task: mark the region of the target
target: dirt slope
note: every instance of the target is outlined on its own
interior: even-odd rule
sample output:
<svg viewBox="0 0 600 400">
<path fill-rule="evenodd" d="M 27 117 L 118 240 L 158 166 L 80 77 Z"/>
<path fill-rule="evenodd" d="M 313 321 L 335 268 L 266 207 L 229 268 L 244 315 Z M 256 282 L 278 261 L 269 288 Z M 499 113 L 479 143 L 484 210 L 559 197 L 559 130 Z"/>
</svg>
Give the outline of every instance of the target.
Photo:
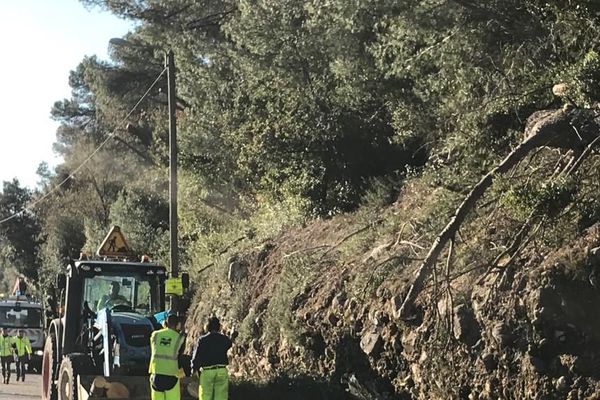
<svg viewBox="0 0 600 400">
<path fill-rule="evenodd" d="M 212 312 L 221 315 L 226 330 L 234 328 L 241 333 L 233 349 L 231 370 L 239 379 L 272 383 L 269 389 L 245 386 L 245 393 L 258 390 L 257 398 L 277 397 L 286 386 L 300 398 L 418 399 L 600 399 L 600 292 L 593 286 L 597 261 L 589 250 L 600 245 L 600 230 L 596 225 L 571 243 L 553 251 L 531 249 L 508 267 L 483 276 L 482 269 L 456 277 L 449 288 L 442 284 L 430 287 L 419 299 L 423 312 L 418 320 L 406 323 L 398 319 L 398 309 L 414 266 L 407 254 L 413 254 L 392 235 L 372 234 L 368 242 L 354 242 L 350 253 L 344 246 L 370 230 L 344 216 L 327 221 L 315 221 L 307 226 L 289 231 L 255 248 L 246 249 L 222 260 L 210 279 L 200 285 L 189 312 L 188 330 L 192 339 L 202 332 L 199 322 Z M 234 277 L 227 278 L 227 268 L 240 270 Z M 388 267 L 391 262 L 403 257 L 403 262 Z"/>
</svg>

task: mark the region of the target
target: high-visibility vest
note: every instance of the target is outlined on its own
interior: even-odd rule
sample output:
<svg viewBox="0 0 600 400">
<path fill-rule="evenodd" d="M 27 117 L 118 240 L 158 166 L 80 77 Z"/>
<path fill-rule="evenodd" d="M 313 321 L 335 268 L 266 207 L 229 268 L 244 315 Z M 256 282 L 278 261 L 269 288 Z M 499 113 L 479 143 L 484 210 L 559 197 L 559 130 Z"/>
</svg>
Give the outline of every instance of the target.
<svg viewBox="0 0 600 400">
<path fill-rule="evenodd" d="M 16 350 L 17 356 L 21 357 L 22 356 L 26 354 L 24 353 L 31 354 L 32 350 L 29 338 L 26 336 L 22 336 L 24 337 L 20 338 L 16 335 L 13 339 L 13 343 L 17 344 L 16 345 Z"/>
<path fill-rule="evenodd" d="M 151 357 L 149 367 L 149 373 L 154 374 L 158 374 L 172 376 L 178 376 L 179 367 L 178 366 L 178 358 L 179 352 L 184 340 L 184 336 L 169 328 L 165 328 L 160 330 L 153 332 L 150 339 L 151 349 Z"/>
<path fill-rule="evenodd" d="M 3 357 L 8 356 L 12 356 L 13 352 L 12 343 L 13 345 L 13 338 L 10 336 L 6 336 L 0 335 L 0 356 Z"/>
</svg>

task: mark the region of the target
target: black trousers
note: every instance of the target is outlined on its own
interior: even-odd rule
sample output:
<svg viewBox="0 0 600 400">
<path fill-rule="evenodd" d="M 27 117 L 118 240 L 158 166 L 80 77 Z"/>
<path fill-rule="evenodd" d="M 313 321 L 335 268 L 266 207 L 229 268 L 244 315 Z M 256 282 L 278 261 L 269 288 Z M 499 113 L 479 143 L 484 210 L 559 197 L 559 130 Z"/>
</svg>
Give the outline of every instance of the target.
<svg viewBox="0 0 600 400">
<path fill-rule="evenodd" d="M 11 355 L 9 356 L 4 356 L 0 357 L 2 374 L 3 378 L 6 383 L 9 381 L 11 372 L 11 364 L 13 360 L 13 356 Z"/>
<path fill-rule="evenodd" d="M 28 355 L 24 355 L 20 356 L 17 356 L 16 361 L 16 369 L 17 381 L 20 377 L 23 381 L 25 376 L 26 370 L 26 363 L 28 360 Z"/>
</svg>

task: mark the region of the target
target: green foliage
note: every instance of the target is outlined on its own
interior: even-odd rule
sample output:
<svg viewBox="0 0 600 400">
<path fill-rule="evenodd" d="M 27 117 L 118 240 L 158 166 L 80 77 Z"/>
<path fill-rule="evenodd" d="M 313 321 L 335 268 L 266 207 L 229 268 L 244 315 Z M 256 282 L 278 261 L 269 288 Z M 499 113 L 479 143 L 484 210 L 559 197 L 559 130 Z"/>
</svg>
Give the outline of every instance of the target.
<svg viewBox="0 0 600 400">
<path fill-rule="evenodd" d="M 312 203 L 308 211 L 314 214 L 325 214 L 355 207 L 365 184 L 364 178 L 404 169 L 404 164 L 413 162 L 411 149 L 389 141 L 392 134 L 385 104 L 388 89 L 363 47 L 361 40 L 371 35 L 373 19 L 367 6 L 356 11 L 343 2 L 336 2 L 324 9 L 318 4 L 295 5 L 273 1 L 263 1 L 258 3 L 239 2 L 237 13 L 229 15 L 219 22 L 225 38 L 205 44 L 190 32 L 183 32 L 183 37 L 189 36 L 177 54 L 181 64 L 181 91 L 189 97 L 191 108 L 187 110 L 181 136 L 184 143 L 184 166 L 204 175 L 208 184 L 219 185 L 226 183 L 246 192 L 260 196 L 261 200 L 276 203 L 288 196 L 305 198 Z M 197 63 L 199 53 L 205 62 Z"/>
<path fill-rule="evenodd" d="M 582 231 L 587 228 L 591 226 L 595 223 L 600 222 L 600 199 L 594 198 L 591 199 L 587 199 L 580 204 L 581 209 L 577 224 L 580 231 Z"/>
<path fill-rule="evenodd" d="M 262 206 L 255 209 L 248 221 L 248 225 L 255 233 L 258 240 L 271 238 L 276 236 L 285 229 L 291 227 L 300 225 L 306 221 L 307 209 L 311 206 L 308 200 L 301 197 L 286 196 L 282 201 L 277 203 L 265 202 Z"/>
<path fill-rule="evenodd" d="M 563 95 L 580 106 L 589 107 L 600 99 L 600 57 L 595 49 L 586 53 L 576 62 L 566 70 L 562 77 L 563 81 L 567 86 Z"/>
<path fill-rule="evenodd" d="M 391 177 L 384 177 L 380 178 L 376 178 L 370 181 L 367 189 L 361 199 L 361 207 L 370 207 L 381 208 L 392 204 L 396 199 L 400 190 L 401 185 L 398 178 Z"/>
<path fill-rule="evenodd" d="M 113 48 L 118 68 L 88 59 L 86 69 L 94 72 L 95 79 L 85 78 L 105 116 L 115 115 L 107 110 L 127 103 L 157 68 L 157 46 L 166 40 L 177 53 L 180 81 L 179 90 L 186 102 L 181 132 L 183 166 L 199 176 L 212 188 L 227 186 L 259 197 L 262 202 L 276 203 L 289 197 L 307 199 L 311 204 L 307 213 L 324 214 L 350 209 L 358 203 L 370 178 L 403 171 L 407 164 L 422 164 L 428 152 L 431 162 L 449 170 L 441 179 L 456 186 L 488 169 L 514 140 L 526 116 L 541 104 L 551 103 L 549 89 L 561 75 L 579 83 L 573 87 L 578 101 L 585 93 L 587 103 L 597 97 L 593 90 L 597 70 L 591 33 L 598 30 L 592 3 L 565 11 L 559 2 L 494 1 L 481 5 L 441 1 L 409 2 L 372 1 L 282 2 L 272 0 L 216 2 L 162 2 L 85 0 L 86 5 L 103 7 L 140 23 L 126 45 Z M 149 128 L 161 126 L 157 121 L 150 121 Z"/>
<path fill-rule="evenodd" d="M 169 208 L 164 198 L 135 190 L 121 192 L 117 198 L 112 204 L 110 214 L 111 224 L 120 226 L 127 235 L 128 243 L 136 253 L 150 254 L 160 259 L 167 260 L 169 243 L 168 234 L 168 218 Z"/>
<path fill-rule="evenodd" d="M 75 258 L 84 247 L 86 240 L 83 220 L 72 214 L 69 209 L 57 207 L 58 209 L 54 208 L 52 213 L 48 213 L 44 219 L 44 227 L 41 234 L 44 238 L 44 243 L 40 250 L 39 255 L 42 262 L 42 266 L 39 276 L 40 286 L 47 287 L 53 282 L 57 272 L 62 271 L 67 265 L 68 257 Z"/>
<path fill-rule="evenodd" d="M 407 264 L 402 255 L 397 258 L 386 258 L 382 261 L 375 259 L 369 259 L 365 261 L 348 287 L 350 294 L 363 302 L 373 297 L 380 286 L 392 276 L 397 276 Z"/>
<path fill-rule="evenodd" d="M 562 180 L 534 182 L 529 181 L 522 185 L 512 187 L 506 191 L 502 199 L 503 203 L 508 207 L 516 211 L 523 219 L 532 212 L 541 215 L 553 218 L 557 217 L 574 199 L 577 189 L 576 182 L 572 179 L 560 179 Z"/>
<path fill-rule="evenodd" d="M 12 182 L 5 181 L 0 196 L 0 220 L 18 213 L 15 217 L 5 221 L 0 226 L 0 246 L 2 250 L 0 254 L 0 260 L 3 268 L 12 268 L 29 278 L 36 279 L 38 274 L 39 261 L 37 255 L 38 249 L 41 243 L 40 236 L 41 228 L 38 216 L 30 211 L 22 211 L 32 200 L 32 194 L 30 190 L 21 186 L 15 178 Z"/>
<path fill-rule="evenodd" d="M 299 335 L 298 322 L 292 310 L 292 302 L 295 296 L 301 293 L 310 282 L 312 282 L 318 272 L 315 266 L 319 263 L 310 257 L 294 256 L 283 259 L 283 264 L 277 284 L 271 297 L 264 318 L 264 330 L 263 334 L 267 342 L 276 343 L 284 339 L 291 343 L 298 343 L 299 339 Z"/>
</svg>

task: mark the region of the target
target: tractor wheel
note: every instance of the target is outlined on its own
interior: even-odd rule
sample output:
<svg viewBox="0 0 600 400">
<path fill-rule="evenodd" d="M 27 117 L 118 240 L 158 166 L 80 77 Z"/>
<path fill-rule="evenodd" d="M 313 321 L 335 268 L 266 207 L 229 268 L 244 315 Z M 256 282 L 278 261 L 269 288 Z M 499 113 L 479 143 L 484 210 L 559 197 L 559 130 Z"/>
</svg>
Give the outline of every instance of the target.
<svg viewBox="0 0 600 400">
<path fill-rule="evenodd" d="M 42 377 L 42 400 L 57 400 L 57 390 L 54 384 L 54 378 L 57 367 L 57 356 L 55 353 L 55 344 L 56 340 L 53 335 L 49 335 L 45 342 L 43 354 L 41 373 Z"/>
<path fill-rule="evenodd" d="M 60 366 L 59 372 L 58 383 L 58 400 L 78 400 L 77 385 L 77 371 L 75 371 L 73 363 L 70 356 L 64 357 Z"/>
</svg>

